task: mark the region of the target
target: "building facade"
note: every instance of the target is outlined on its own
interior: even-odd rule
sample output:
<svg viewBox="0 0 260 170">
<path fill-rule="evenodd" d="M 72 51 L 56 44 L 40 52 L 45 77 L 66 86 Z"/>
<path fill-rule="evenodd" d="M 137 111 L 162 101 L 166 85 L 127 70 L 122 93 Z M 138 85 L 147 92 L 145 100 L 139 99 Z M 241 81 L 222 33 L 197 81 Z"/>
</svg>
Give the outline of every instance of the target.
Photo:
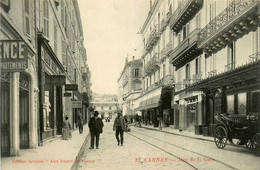
<svg viewBox="0 0 260 170">
<path fill-rule="evenodd" d="M 142 88 L 142 61 L 141 59 L 137 59 L 133 56 L 131 62 L 130 60 L 129 62 L 127 57 L 126 62 L 123 70 L 119 77 L 118 81 L 117 81 L 120 93 L 121 92 L 118 97 L 119 101 L 119 106 L 122 110 L 123 115 L 127 115 L 130 116 L 134 115 L 134 102 L 135 98 L 139 96 L 141 92 Z"/>
<path fill-rule="evenodd" d="M 99 115 L 102 119 L 107 118 L 114 119 L 116 116 L 116 112 L 117 112 L 119 108 L 118 103 L 118 99 L 117 95 L 113 94 L 103 94 L 93 93 L 92 103 L 91 103 L 93 108 L 101 114 Z"/>
<path fill-rule="evenodd" d="M 259 5 L 259 1 L 229 0 L 220 1 L 214 0 L 186 0 L 176 2 L 173 6 L 173 13 L 170 20 L 170 27 L 173 32 L 173 50 L 170 56 L 170 61 L 176 69 L 175 73 L 176 81 L 173 104 L 175 110 L 176 124 L 176 128 L 187 130 L 194 131 L 198 134 L 210 135 L 214 135 L 216 123 L 214 116 L 224 113 L 240 115 L 259 114 L 259 46 Z"/>
<path fill-rule="evenodd" d="M 83 44 L 83 36 L 82 27 L 78 5 L 76 0 L 71 1 L 43 0 L 39 1 L 29 0 L 9 0 L 0 2 L 1 22 L 0 31 L 1 39 L 0 43 L 1 67 L 1 94 L 1 110 L 2 120 L 1 124 L 3 128 L 1 148 L 1 156 L 18 156 L 20 148 L 34 148 L 40 145 L 44 144 L 44 142 L 61 134 L 62 130 L 62 121 L 67 114 L 72 124 L 77 123 L 79 113 L 84 117 L 87 111 L 87 102 L 83 98 L 81 94 L 90 92 L 90 73 L 87 64 L 87 58 L 86 51 Z"/>
<path fill-rule="evenodd" d="M 143 64 L 143 78 L 142 82 L 143 86 L 143 90 L 140 96 L 136 100 L 137 105 L 135 110 L 142 113 L 142 117 L 145 123 L 150 124 L 154 124 L 154 126 L 158 126 L 159 119 L 162 119 L 164 124 L 173 124 L 174 119 L 173 115 L 173 111 L 171 108 L 172 95 L 174 82 L 174 69 L 172 65 L 169 60 L 169 55 L 172 49 L 172 36 L 171 31 L 169 25 L 169 17 L 172 9 L 170 1 L 158 0 L 150 1 L 150 10 L 141 30 L 143 38 L 143 52 L 142 56 Z"/>
</svg>

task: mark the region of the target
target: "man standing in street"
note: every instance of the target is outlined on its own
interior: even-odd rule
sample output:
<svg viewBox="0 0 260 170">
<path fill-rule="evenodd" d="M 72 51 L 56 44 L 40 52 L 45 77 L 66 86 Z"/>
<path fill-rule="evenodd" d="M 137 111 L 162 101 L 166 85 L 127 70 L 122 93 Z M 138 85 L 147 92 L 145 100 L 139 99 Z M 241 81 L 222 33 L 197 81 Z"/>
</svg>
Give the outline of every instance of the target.
<svg viewBox="0 0 260 170">
<path fill-rule="evenodd" d="M 126 132 L 126 123 L 124 118 L 123 117 L 121 112 L 118 112 L 118 116 L 116 118 L 114 122 L 113 129 L 114 132 L 116 129 L 115 135 L 119 146 L 120 144 L 120 142 L 121 140 L 121 146 L 123 146 L 123 140 L 124 142 L 123 134 L 125 130 Z M 119 133 L 120 135 L 120 139 L 119 141 Z"/>
<path fill-rule="evenodd" d="M 91 145 L 89 149 L 94 149 L 94 140 L 96 137 L 96 149 L 100 148 L 99 147 L 99 139 L 100 133 L 104 132 L 103 131 L 102 129 L 104 125 L 101 118 L 98 117 L 99 112 L 98 111 L 94 111 L 94 117 L 91 118 L 89 122 L 89 128 L 91 136 Z"/>
</svg>

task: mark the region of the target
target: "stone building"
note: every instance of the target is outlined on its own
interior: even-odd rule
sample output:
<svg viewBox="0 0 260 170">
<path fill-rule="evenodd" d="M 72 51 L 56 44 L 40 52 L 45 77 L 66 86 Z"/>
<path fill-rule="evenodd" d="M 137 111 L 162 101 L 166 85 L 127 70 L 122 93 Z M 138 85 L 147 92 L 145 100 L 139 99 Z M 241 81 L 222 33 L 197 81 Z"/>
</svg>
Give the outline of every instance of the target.
<svg viewBox="0 0 260 170">
<path fill-rule="evenodd" d="M 119 102 L 119 106 L 122 110 L 123 115 L 128 115 L 128 116 L 136 114 L 134 112 L 134 107 L 135 103 L 134 102 L 135 98 L 139 96 L 141 92 L 142 88 L 142 60 L 140 59 L 135 59 L 135 56 L 132 56 L 132 59 L 129 61 L 127 56 L 124 68 L 119 77 L 117 82 L 119 90 L 119 97 L 118 95 Z"/>
<path fill-rule="evenodd" d="M 171 1 L 155 0 L 150 0 L 150 10 L 146 19 L 141 29 L 141 31 L 143 38 L 143 52 L 142 56 L 143 64 L 143 75 L 142 88 L 143 90 L 141 94 L 136 100 L 136 106 L 135 110 L 142 112 L 142 117 L 145 122 L 149 124 L 154 124 L 154 126 L 158 126 L 158 120 L 161 119 L 168 125 L 173 123 L 174 119 L 173 115 L 173 111 L 171 108 L 172 95 L 173 91 L 174 79 L 174 70 L 173 66 L 170 62 L 169 57 L 172 47 L 172 41 L 171 43 L 172 36 L 171 31 L 169 25 L 169 17 L 171 13 L 172 8 Z"/>
<path fill-rule="evenodd" d="M 214 116 L 223 113 L 240 115 L 259 114 L 259 89 L 259 50 L 260 46 L 259 29 L 259 1 L 233 0 L 226 0 L 222 1 L 214 0 L 185 0 L 181 1 L 174 1 L 172 15 L 169 23 L 173 36 L 173 49 L 170 55 L 170 61 L 176 69 L 175 73 L 176 81 L 176 85 L 173 104 L 175 110 L 176 124 L 176 128 L 193 131 L 195 130 L 196 134 L 214 135 L 216 123 Z"/>
<path fill-rule="evenodd" d="M 117 112 L 119 108 L 118 103 L 118 99 L 117 95 L 113 94 L 103 94 L 93 93 L 92 103 L 91 103 L 93 108 L 100 113 L 99 117 L 103 118 L 101 119 L 107 118 L 114 119 L 116 116 L 116 112 Z"/>
<path fill-rule="evenodd" d="M 1 17 L 0 34 L 1 76 L 1 111 L 2 119 L 1 126 L 3 127 L 1 135 L 1 156 L 18 156 L 20 148 L 34 148 L 61 133 L 62 123 L 65 115 L 69 115 L 72 124 L 77 123 L 78 115 L 80 111 L 84 115 L 87 111 L 86 106 L 82 97 L 83 92 L 88 93 L 91 85 L 89 80 L 90 74 L 87 64 L 87 58 L 86 51 L 83 44 L 83 37 L 82 26 L 77 1 L 53 0 L 43 0 L 39 1 L 29 0 L 9 0 L 5 1 L 1 1 L 0 13 Z"/>
</svg>

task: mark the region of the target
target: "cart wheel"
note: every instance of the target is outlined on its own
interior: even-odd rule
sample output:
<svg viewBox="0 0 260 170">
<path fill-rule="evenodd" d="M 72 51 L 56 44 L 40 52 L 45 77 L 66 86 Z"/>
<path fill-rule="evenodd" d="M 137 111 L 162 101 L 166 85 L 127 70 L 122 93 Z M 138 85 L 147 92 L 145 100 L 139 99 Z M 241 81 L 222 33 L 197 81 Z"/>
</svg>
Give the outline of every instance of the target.
<svg viewBox="0 0 260 170">
<path fill-rule="evenodd" d="M 247 141 L 246 146 L 249 150 L 255 151 L 257 146 L 255 142 L 254 141 L 250 139 L 250 140 Z"/>
<path fill-rule="evenodd" d="M 258 133 L 254 135 L 252 141 L 254 143 L 255 149 L 254 150 L 256 155 L 259 156 L 260 156 L 260 133 Z"/>
<path fill-rule="evenodd" d="M 218 126 L 216 129 L 215 135 L 214 138 L 215 143 L 218 148 L 222 149 L 226 146 L 227 140 L 227 133 L 226 129 L 222 126 Z"/>
</svg>

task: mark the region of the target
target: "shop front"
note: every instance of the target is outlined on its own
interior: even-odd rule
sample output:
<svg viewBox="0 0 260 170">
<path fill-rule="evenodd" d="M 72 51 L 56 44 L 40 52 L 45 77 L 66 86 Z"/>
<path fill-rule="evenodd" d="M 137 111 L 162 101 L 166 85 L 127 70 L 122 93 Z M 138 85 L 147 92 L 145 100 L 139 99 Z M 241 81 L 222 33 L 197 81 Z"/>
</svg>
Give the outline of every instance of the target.
<svg viewBox="0 0 260 170">
<path fill-rule="evenodd" d="M 44 35 L 39 33 L 38 36 L 38 63 L 39 69 L 38 73 L 39 89 L 39 123 L 39 145 L 41 145 L 46 141 L 59 135 L 62 133 L 63 111 L 63 100 L 64 86 L 66 82 L 65 71 L 62 65 L 53 51 Z"/>
<path fill-rule="evenodd" d="M 260 115 L 260 101 L 259 103 L 260 96 L 260 88 L 259 75 L 260 65 L 258 60 L 257 62 L 251 63 L 235 69 L 229 72 L 224 73 L 204 80 L 189 87 L 187 90 L 195 90 L 202 89 L 205 95 L 203 108 L 205 108 L 205 111 L 203 115 L 203 122 L 205 125 L 203 134 L 213 136 L 215 132 L 216 123 L 215 116 L 220 114 L 237 115 Z"/>
<path fill-rule="evenodd" d="M 0 40 L 0 47 L 1 51 L 0 55 L 1 85 L 1 156 L 19 156 L 19 152 L 21 148 L 26 149 L 33 148 L 37 147 L 37 130 L 36 126 L 37 122 L 36 120 L 37 106 L 37 93 L 38 93 L 36 85 L 37 81 L 35 77 L 36 71 L 36 63 L 34 63 L 35 55 L 34 51 L 25 41 L 21 40 Z"/>
</svg>

